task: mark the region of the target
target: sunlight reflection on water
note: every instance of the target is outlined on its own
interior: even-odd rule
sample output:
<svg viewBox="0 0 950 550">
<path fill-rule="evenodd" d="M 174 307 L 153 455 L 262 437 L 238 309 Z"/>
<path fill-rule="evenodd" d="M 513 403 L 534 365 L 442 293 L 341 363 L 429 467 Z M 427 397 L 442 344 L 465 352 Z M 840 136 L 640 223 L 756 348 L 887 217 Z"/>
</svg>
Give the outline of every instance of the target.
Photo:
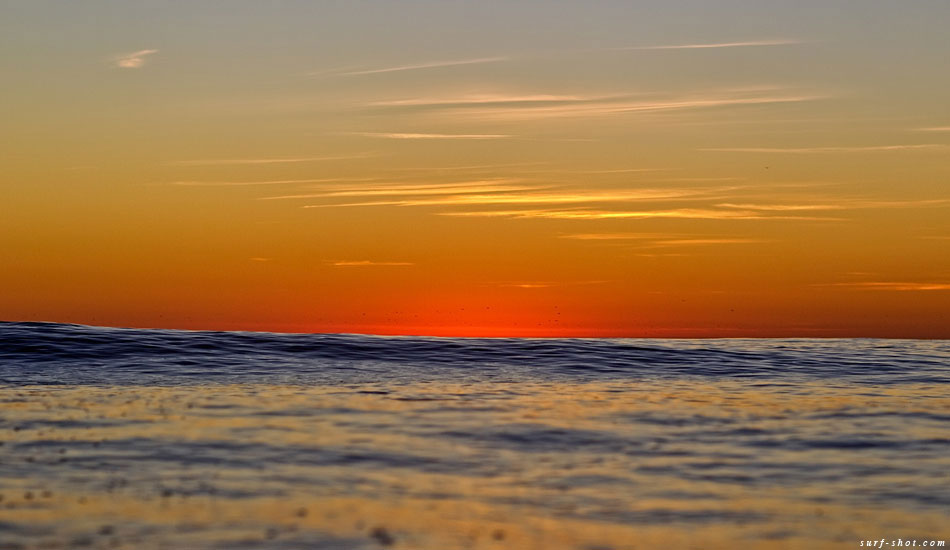
<svg viewBox="0 0 950 550">
<path fill-rule="evenodd" d="M 8 548 L 88 547 L 117 548 L 651 548 L 843 548 L 880 535 L 934 537 L 945 526 L 950 503 L 948 491 L 950 397 L 932 385 L 852 386 L 817 381 L 793 383 L 685 379 L 589 382 L 358 383 L 332 386 L 279 385 L 260 383 L 157 387 L 25 386 L 0 388 L 0 487 L 0 535 Z"/>
</svg>

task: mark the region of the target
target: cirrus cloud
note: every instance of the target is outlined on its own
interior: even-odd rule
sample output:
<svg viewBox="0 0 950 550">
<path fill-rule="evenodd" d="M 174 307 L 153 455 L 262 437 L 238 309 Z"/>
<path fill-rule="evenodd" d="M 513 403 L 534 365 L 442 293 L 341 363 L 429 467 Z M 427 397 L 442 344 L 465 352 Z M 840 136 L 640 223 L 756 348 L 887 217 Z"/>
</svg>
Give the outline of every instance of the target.
<svg viewBox="0 0 950 550">
<path fill-rule="evenodd" d="M 131 53 L 117 56 L 115 59 L 115 65 L 120 68 L 128 68 L 133 69 L 140 68 L 145 65 L 148 56 L 152 55 L 160 51 L 156 49 L 146 49 Z"/>
</svg>

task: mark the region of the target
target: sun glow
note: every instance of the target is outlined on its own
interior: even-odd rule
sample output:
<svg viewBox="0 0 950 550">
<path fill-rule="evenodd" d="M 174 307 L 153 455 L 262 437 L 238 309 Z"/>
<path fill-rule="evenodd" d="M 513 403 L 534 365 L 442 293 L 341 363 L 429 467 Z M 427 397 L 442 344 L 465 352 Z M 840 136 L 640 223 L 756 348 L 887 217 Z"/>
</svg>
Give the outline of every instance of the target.
<svg viewBox="0 0 950 550">
<path fill-rule="evenodd" d="M 937 60 L 947 57 L 943 8 L 906 10 L 883 2 L 867 7 L 863 18 L 839 18 L 799 3 L 767 8 L 750 1 L 709 11 L 659 3 L 646 13 L 629 2 L 538 7 L 490 2 L 431 6 L 317 3 L 244 5 L 222 12 L 189 4 L 158 6 L 147 18 L 136 5 L 110 7 L 109 26 L 68 4 L 0 7 L 7 85 L 0 92 L 5 134 L 3 214 L 0 218 L 0 318 L 146 327 L 499 336 L 847 336 L 950 337 L 950 221 L 947 189 L 950 121 L 944 115 L 950 79 Z M 870 21 L 899 21 L 886 44 L 864 27 Z M 702 30 L 690 23 L 701 12 Z"/>
</svg>

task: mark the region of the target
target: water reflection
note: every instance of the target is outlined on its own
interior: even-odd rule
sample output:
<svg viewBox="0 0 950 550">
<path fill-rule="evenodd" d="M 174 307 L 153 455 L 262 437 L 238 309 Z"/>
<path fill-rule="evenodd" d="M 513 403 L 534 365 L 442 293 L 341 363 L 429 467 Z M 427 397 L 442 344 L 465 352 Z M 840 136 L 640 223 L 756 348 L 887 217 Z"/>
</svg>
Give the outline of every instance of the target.
<svg viewBox="0 0 950 550">
<path fill-rule="evenodd" d="M 640 381 L 575 384 L 490 382 L 325 386 L 247 384 L 152 387 L 31 386 L 0 389 L 0 493 L 0 539 L 7 548 L 494 548 L 838 548 L 856 546 L 861 538 L 939 536 L 950 509 L 948 486 L 950 398 L 928 385 L 834 386 L 820 382 L 762 384 L 736 380 Z"/>
</svg>

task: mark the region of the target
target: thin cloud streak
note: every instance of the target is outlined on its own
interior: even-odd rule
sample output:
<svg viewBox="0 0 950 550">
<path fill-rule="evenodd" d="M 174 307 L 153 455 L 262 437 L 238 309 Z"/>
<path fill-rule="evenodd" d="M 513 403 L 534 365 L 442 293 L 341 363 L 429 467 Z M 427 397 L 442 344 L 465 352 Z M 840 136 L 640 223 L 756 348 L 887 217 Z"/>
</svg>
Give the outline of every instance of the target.
<svg viewBox="0 0 950 550">
<path fill-rule="evenodd" d="M 380 133 L 364 132 L 353 134 L 367 137 L 406 140 L 482 140 L 503 139 L 512 138 L 512 135 L 502 134 L 446 134 L 424 133 Z"/>
<path fill-rule="evenodd" d="M 341 260 L 337 261 L 332 261 L 328 262 L 331 266 L 338 267 L 378 267 L 401 266 L 411 266 L 416 264 L 409 262 L 396 262 L 361 260 Z"/>
<path fill-rule="evenodd" d="M 946 282 L 891 282 L 893 281 L 879 282 L 830 283 L 811 285 L 813 286 L 836 287 L 849 287 L 856 290 L 877 291 L 945 291 L 950 290 L 950 283 Z"/>
<path fill-rule="evenodd" d="M 646 201 L 681 199 L 706 195 L 710 193 L 731 190 L 735 188 L 690 189 L 642 189 L 622 192 L 614 191 L 593 192 L 527 193 L 453 195 L 445 198 L 427 199 L 407 199 L 336 204 L 309 205 L 304 208 L 380 206 L 432 206 L 465 205 L 528 204 L 569 204 Z"/>
<path fill-rule="evenodd" d="M 591 170 L 578 170 L 556 169 L 549 169 L 518 170 L 518 173 L 525 174 L 553 174 L 557 175 L 570 174 L 600 175 L 619 174 L 628 174 L 658 172 L 667 172 L 673 170 L 668 168 L 641 168 L 619 169 Z"/>
<path fill-rule="evenodd" d="M 148 56 L 158 53 L 159 50 L 155 49 L 145 49 L 132 53 L 119 56 L 115 58 L 115 65 L 120 68 L 135 69 L 140 68 L 146 64 Z"/>
<path fill-rule="evenodd" d="M 802 44 L 802 41 L 794 40 L 785 40 L 777 39 L 775 40 L 745 41 L 737 42 L 710 43 L 669 45 L 639 46 L 614 48 L 611 50 L 671 50 L 694 49 L 709 49 L 771 46 L 790 45 Z"/>
<path fill-rule="evenodd" d="M 260 165 L 275 164 L 296 163 L 317 162 L 366 158 L 374 155 L 367 153 L 366 154 L 337 156 L 307 157 L 283 158 L 262 158 L 240 159 L 208 159 L 186 160 L 174 161 L 167 163 L 168 165 L 181 166 L 241 165 Z"/>
<path fill-rule="evenodd" d="M 546 162 L 537 161 L 535 162 L 526 162 L 504 163 L 467 165 L 445 166 L 416 167 L 406 168 L 393 168 L 394 171 L 405 172 L 462 172 L 469 171 L 474 172 L 493 171 L 502 168 L 514 168 L 528 166 L 546 165 Z M 530 173 L 529 171 L 519 170 L 520 173 Z"/>
<path fill-rule="evenodd" d="M 440 212 L 439 215 L 465 217 L 494 217 L 584 220 L 669 218 L 692 219 L 749 220 L 790 220 L 813 221 L 843 221 L 840 218 L 791 216 L 778 216 L 766 215 L 756 212 L 728 211 L 704 209 L 670 209 L 672 210 L 618 211 L 588 210 L 506 210 L 463 212 Z"/>
<path fill-rule="evenodd" d="M 717 207 L 728 208 L 732 208 L 746 210 L 769 211 L 799 211 L 822 210 L 839 210 L 847 208 L 841 205 L 819 204 L 809 205 L 787 204 L 747 204 L 721 203 L 716 205 Z"/>
<path fill-rule="evenodd" d="M 326 198 L 356 196 L 386 196 L 459 195 L 471 193 L 481 193 L 538 190 L 537 186 L 517 186 L 505 184 L 521 181 L 517 179 L 501 179 L 466 182 L 431 184 L 398 184 L 349 187 L 316 193 L 275 196 L 261 198 L 261 200 L 270 200 L 316 198 Z M 324 206 L 330 207 L 339 205 L 332 204 Z"/>
<path fill-rule="evenodd" d="M 587 170 L 575 171 L 572 173 L 601 174 L 628 173 L 648 172 L 667 171 L 672 170 L 667 168 L 631 168 L 627 169 L 619 169 L 597 170 Z"/>
<path fill-rule="evenodd" d="M 726 244 L 749 244 L 771 242 L 763 239 L 742 238 L 734 237 L 698 237 L 679 234 L 647 233 L 585 233 L 581 234 L 562 235 L 561 238 L 573 239 L 587 241 L 635 241 L 645 243 L 650 247 L 683 246 L 696 246 Z M 644 248 L 642 245 L 637 248 Z"/>
<path fill-rule="evenodd" d="M 330 183 L 364 182 L 379 181 L 378 178 L 322 178 L 320 179 L 269 180 L 261 181 L 180 181 L 168 182 L 167 185 L 186 186 L 216 187 L 239 186 L 261 186 L 291 184 Z"/>
<path fill-rule="evenodd" d="M 585 102 L 606 100 L 617 96 L 604 96 L 582 97 L 571 95 L 558 95 L 544 94 L 522 95 L 484 94 L 471 94 L 463 96 L 451 97 L 413 98 L 397 100 L 390 100 L 370 102 L 366 106 L 375 107 L 456 107 L 491 105 L 524 105 L 569 102 Z"/>
<path fill-rule="evenodd" d="M 498 57 L 489 57 L 460 60 L 440 61 L 396 66 L 365 70 L 343 72 L 335 73 L 341 76 L 355 76 L 397 72 L 458 66 L 489 63 L 505 61 L 510 58 L 499 55 Z"/>
<path fill-rule="evenodd" d="M 651 233 L 583 233 L 581 234 L 575 234 L 561 235 L 559 238 L 579 240 L 591 240 L 595 241 L 606 240 L 647 240 L 666 239 L 681 236 L 677 234 Z"/>
<path fill-rule="evenodd" d="M 722 203 L 715 205 L 718 207 L 760 211 L 797 211 L 820 210 L 840 210 L 861 209 L 939 207 L 950 204 L 950 199 L 885 200 L 856 198 L 842 198 L 840 204 L 746 204 Z"/>
<path fill-rule="evenodd" d="M 437 188 L 427 189 L 423 188 L 389 189 L 378 189 L 346 191 L 338 191 L 315 195 L 310 197 L 348 197 L 371 196 L 397 196 L 446 195 L 488 193 L 511 192 L 520 191 L 535 190 L 537 187 L 488 185 L 456 188 Z"/>
<path fill-rule="evenodd" d="M 507 120 L 575 116 L 601 116 L 634 113 L 659 112 L 728 106 L 770 104 L 810 101 L 820 99 L 825 96 L 789 92 L 781 93 L 763 90 L 746 90 L 654 100 L 634 99 L 630 96 L 562 96 L 550 95 L 516 96 L 464 96 L 448 98 L 418 98 L 368 103 L 368 107 L 441 111 L 451 112 L 456 116 L 464 115 Z"/>
<path fill-rule="evenodd" d="M 802 154 L 823 153 L 841 153 L 864 152 L 891 151 L 916 150 L 930 150 L 949 149 L 950 145 L 944 144 L 899 144 L 897 145 L 863 146 L 806 147 L 802 148 L 761 148 L 755 147 L 743 148 L 739 147 L 733 148 L 701 148 L 700 151 L 731 152 L 762 153 Z"/>
<path fill-rule="evenodd" d="M 500 282 L 492 283 L 492 286 L 511 288 L 535 289 L 556 287 L 573 286 L 581 286 L 603 284 L 611 281 L 603 280 L 587 280 L 583 281 L 541 281 L 519 282 Z"/>
<path fill-rule="evenodd" d="M 740 238 L 696 238 L 694 239 L 680 239 L 660 240 L 656 241 L 656 245 L 667 246 L 686 246 L 707 245 L 730 244 L 756 244 L 772 242 L 764 239 Z"/>
</svg>

